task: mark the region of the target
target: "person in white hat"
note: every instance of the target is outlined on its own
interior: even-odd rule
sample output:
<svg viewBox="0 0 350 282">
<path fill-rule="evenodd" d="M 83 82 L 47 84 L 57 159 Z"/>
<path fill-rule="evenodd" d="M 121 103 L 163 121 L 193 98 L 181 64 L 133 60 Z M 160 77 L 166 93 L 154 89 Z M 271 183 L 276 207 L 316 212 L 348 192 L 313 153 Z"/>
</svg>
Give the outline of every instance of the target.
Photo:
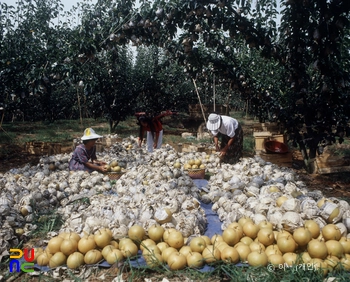
<svg viewBox="0 0 350 282">
<path fill-rule="evenodd" d="M 95 133 L 96 132 L 91 128 L 86 128 L 84 131 L 84 135 L 80 138 L 84 143 L 77 146 L 74 151 L 71 159 L 69 163 L 69 170 L 74 171 L 81 170 L 91 172 L 93 171 L 106 172 L 107 170 L 105 166 L 107 162 L 98 161 L 96 155 L 96 148 L 95 144 L 98 139 L 103 137 Z"/>
<path fill-rule="evenodd" d="M 243 157 L 243 131 L 241 126 L 237 120 L 231 117 L 214 113 L 211 113 L 208 118 L 207 125 L 208 130 L 210 130 L 213 136 L 214 143 L 216 147 L 216 151 L 220 152 L 220 157 L 223 162 L 233 164 L 238 163 L 239 159 Z M 219 148 L 219 137 L 221 137 L 221 142 Z"/>
</svg>

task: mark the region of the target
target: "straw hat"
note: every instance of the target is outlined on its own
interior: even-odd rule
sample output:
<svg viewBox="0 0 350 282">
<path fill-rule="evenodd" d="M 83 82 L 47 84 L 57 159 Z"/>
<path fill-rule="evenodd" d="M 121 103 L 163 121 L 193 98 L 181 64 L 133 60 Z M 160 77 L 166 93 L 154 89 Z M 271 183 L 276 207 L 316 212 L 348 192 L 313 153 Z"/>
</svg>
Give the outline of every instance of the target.
<svg viewBox="0 0 350 282">
<path fill-rule="evenodd" d="M 206 125 L 208 129 L 209 130 L 214 131 L 219 129 L 221 125 L 221 119 L 220 115 L 212 113 L 212 114 L 209 115 L 208 120 Z"/>
<path fill-rule="evenodd" d="M 98 139 L 102 137 L 102 136 L 99 135 L 95 133 L 95 131 L 91 128 L 86 128 L 84 131 L 84 136 L 80 138 L 82 139 L 80 140 L 87 140 Z"/>
</svg>

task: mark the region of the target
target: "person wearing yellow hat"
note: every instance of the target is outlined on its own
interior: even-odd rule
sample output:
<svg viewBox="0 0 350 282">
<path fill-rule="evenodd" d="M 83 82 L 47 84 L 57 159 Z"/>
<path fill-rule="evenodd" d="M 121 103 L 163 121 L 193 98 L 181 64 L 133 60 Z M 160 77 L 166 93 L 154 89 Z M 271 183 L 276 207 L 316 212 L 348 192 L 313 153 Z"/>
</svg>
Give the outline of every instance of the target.
<svg viewBox="0 0 350 282">
<path fill-rule="evenodd" d="M 214 143 L 216 147 L 216 151 L 220 152 L 219 154 L 222 162 L 233 164 L 238 163 L 239 159 L 243 157 L 243 131 L 241 126 L 237 120 L 231 117 L 214 113 L 211 113 L 208 118 L 207 125 L 208 130 L 210 130 L 213 136 Z M 221 142 L 219 148 L 219 137 L 221 137 Z"/>
<path fill-rule="evenodd" d="M 106 163 L 102 161 L 98 161 L 96 155 L 96 148 L 95 144 L 98 139 L 103 137 L 95 133 L 96 132 L 91 128 L 86 128 L 84 131 L 84 135 L 80 138 L 84 143 L 77 146 L 74 151 L 71 159 L 69 163 L 69 170 L 74 171 L 81 170 L 90 172 L 94 171 L 98 171 L 102 173 L 108 171 L 105 167 Z"/>
</svg>

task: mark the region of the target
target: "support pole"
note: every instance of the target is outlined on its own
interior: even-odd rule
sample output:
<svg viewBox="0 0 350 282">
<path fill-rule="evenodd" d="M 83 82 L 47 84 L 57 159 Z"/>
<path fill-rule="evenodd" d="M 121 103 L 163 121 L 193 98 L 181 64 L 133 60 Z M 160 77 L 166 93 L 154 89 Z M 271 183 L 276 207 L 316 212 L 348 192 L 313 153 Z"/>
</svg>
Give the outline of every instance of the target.
<svg viewBox="0 0 350 282">
<path fill-rule="evenodd" d="M 249 101 L 247 98 L 246 109 L 246 115 L 245 117 L 247 120 L 248 116 L 248 109 L 249 105 Z"/>
<path fill-rule="evenodd" d="M 201 109 L 202 113 L 205 123 L 206 123 L 206 119 L 202 104 L 198 90 L 197 85 L 196 87 L 196 83 L 194 79 L 192 79 L 193 81 L 193 85 L 194 83 L 195 89 L 197 94 Z"/>
<path fill-rule="evenodd" d="M 216 104 L 215 100 L 216 102 L 215 91 L 216 93 L 215 88 L 215 73 L 213 76 L 213 111 L 216 112 Z"/>
<path fill-rule="evenodd" d="M 79 88 L 77 88 L 77 96 L 78 104 L 80 115 L 80 120 L 81 126 L 83 124 L 82 117 L 82 113 L 80 101 Z"/>
</svg>

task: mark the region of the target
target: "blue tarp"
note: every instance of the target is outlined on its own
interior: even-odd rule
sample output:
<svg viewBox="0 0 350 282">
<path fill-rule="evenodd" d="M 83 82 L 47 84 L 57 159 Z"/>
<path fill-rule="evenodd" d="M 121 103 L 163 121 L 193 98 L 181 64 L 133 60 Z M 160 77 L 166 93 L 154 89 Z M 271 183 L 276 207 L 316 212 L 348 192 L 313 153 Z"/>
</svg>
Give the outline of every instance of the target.
<svg viewBox="0 0 350 282">
<path fill-rule="evenodd" d="M 201 201 L 201 206 L 205 212 L 208 223 L 207 228 L 204 234 L 210 238 L 214 235 L 216 234 L 220 234 L 222 233 L 221 226 L 221 221 L 220 221 L 216 212 L 212 211 L 212 207 L 213 205 L 212 203 L 206 204 L 202 202 Z M 199 189 L 206 188 L 208 181 L 204 179 L 195 179 L 194 182 Z"/>
<path fill-rule="evenodd" d="M 219 219 L 217 214 L 213 211 L 212 210 L 212 203 L 206 204 L 202 202 L 201 201 L 201 206 L 205 212 L 208 222 L 207 228 L 204 234 L 210 238 L 214 235 L 217 234 L 221 234 L 221 223 Z M 136 260 L 131 260 L 130 262 L 131 266 L 139 268 L 140 267 L 144 267 L 147 265 L 143 257 L 142 256 Z M 194 182 L 199 189 L 205 188 L 207 186 L 208 182 L 207 180 L 203 179 L 195 179 Z M 205 265 L 201 268 L 197 270 L 203 272 L 208 272 L 214 270 L 213 266 Z"/>
</svg>

